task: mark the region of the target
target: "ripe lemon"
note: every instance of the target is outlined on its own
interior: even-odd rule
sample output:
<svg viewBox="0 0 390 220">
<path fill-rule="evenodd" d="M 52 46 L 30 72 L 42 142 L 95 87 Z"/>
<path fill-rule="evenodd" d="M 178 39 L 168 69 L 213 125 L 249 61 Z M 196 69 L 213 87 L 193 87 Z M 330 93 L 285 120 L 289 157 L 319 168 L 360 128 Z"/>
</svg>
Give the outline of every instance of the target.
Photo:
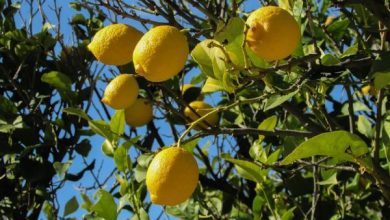
<svg viewBox="0 0 390 220">
<path fill-rule="evenodd" d="M 133 75 L 129 74 L 121 74 L 114 78 L 107 86 L 104 92 L 104 95 L 101 101 L 106 104 L 115 109 L 124 109 L 132 105 L 136 100 L 138 95 L 139 89 L 138 83 Z"/>
<path fill-rule="evenodd" d="M 376 90 L 375 88 L 370 85 L 365 85 L 367 86 L 363 86 L 361 89 L 361 91 L 363 95 L 367 95 L 376 96 L 377 91 Z"/>
<path fill-rule="evenodd" d="M 103 28 L 96 33 L 92 41 L 88 46 L 89 49 L 98 60 L 103 63 L 109 65 L 123 65 L 128 63 L 132 61 L 133 51 L 137 43 L 142 36 L 142 32 L 141 32 L 134 28 L 125 24 L 112 24 Z"/>
<path fill-rule="evenodd" d="M 258 56 L 268 61 L 278 60 L 283 59 L 292 54 L 292 53 L 299 43 L 300 37 L 300 29 L 298 24 L 292 15 L 284 9 L 274 6 L 265 6 L 251 13 L 246 22 L 249 27 L 246 37 L 248 47 Z"/>
<path fill-rule="evenodd" d="M 156 204 L 173 206 L 181 203 L 188 199 L 194 191 L 197 185 L 199 174 L 197 163 L 193 155 L 182 148 L 175 147 L 171 147 L 163 150 L 158 153 L 151 162 L 146 173 L 146 184 L 151 197 L 151 201 Z"/>
<path fill-rule="evenodd" d="M 201 117 L 198 116 L 203 116 L 212 111 L 213 107 L 206 103 L 202 101 L 193 101 L 188 105 L 192 108 L 186 107 L 184 111 L 184 115 L 190 119 L 191 121 L 195 121 Z M 208 127 L 217 125 L 219 120 L 219 117 L 217 112 L 215 112 L 206 117 L 203 122 L 199 123 L 195 128 L 195 129 L 200 130 Z"/>
<path fill-rule="evenodd" d="M 188 44 L 185 35 L 176 28 L 172 26 L 162 25 L 164 26 L 157 26 L 146 33 L 137 44 L 134 50 L 133 59 L 136 72 L 145 77 L 148 81 L 155 82 L 159 82 L 167 80 L 176 75 L 183 69 L 189 52 Z"/>
<path fill-rule="evenodd" d="M 135 103 L 125 109 L 125 119 L 128 125 L 135 127 L 139 127 L 144 125 L 148 123 L 152 120 L 153 116 L 153 109 L 151 101 L 147 99 L 142 98 L 138 98 L 135 102 Z"/>
</svg>

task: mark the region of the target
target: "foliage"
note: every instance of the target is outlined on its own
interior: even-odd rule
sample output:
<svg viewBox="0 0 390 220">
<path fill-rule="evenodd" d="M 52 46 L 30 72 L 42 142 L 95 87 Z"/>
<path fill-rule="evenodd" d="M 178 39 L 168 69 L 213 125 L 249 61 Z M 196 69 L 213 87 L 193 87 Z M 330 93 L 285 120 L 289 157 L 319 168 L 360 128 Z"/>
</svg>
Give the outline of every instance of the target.
<svg viewBox="0 0 390 220">
<path fill-rule="evenodd" d="M 73 213 L 82 209 L 84 219 L 115 219 L 124 212 L 133 219 L 149 219 L 152 206 L 145 185 L 146 170 L 156 151 L 166 146 L 177 144 L 194 154 L 200 167 L 199 184 L 191 198 L 180 205 L 165 207 L 161 212 L 184 219 L 388 219 L 390 211 L 390 155 L 389 76 L 390 65 L 388 29 L 390 12 L 387 1 L 361 1 L 339 0 L 308 1 L 298 0 L 261 1 L 243 0 L 219 1 L 169 0 L 163 1 L 139 0 L 128 3 L 124 1 L 80 0 L 68 5 L 76 11 L 69 24 L 76 40 L 74 45 L 66 46 L 59 30 L 45 19 L 40 30 L 35 33 L 28 24 L 18 25 L 16 21 L 21 5 L 16 2 L 0 0 L 0 214 L 11 219 L 37 219 L 42 212 L 48 219 L 71 218 Z M 168 24 L 186 30 L 191 54 L 182 73 L 163 83 L 151 83 L 137 76 L 141 96 L 152 100 L 155 115 L 153 121 L 141 129 L 125 126 L 123 110 L 113 112 L 99 101 L 102 97 L 102 87 L 118 73 L 134 73 L 133 64 L 106 67 L 96 62 L 86 48 L 95 33 L 106 24 L 120 21 L 149 29 L 154 25 Z M 300 44 L 289 58 L 275 62 L 267 62 L 258 57 L 246 47 L 245 20 L 258 1 L 263 5 L 276 4 L 290 12 L 300 24 L 302 37 Z M 215 106 L 213 111 L 222 117 L 218 126 L 193 130 L 196 125 L 186 118 L 183 113 L 188 104 L 179 90 L 182 85 L 189 82 L 200 87 L 206 101 L 214 100 Z M 113 172 L 99 177 L 99 169 L 95 167 L 95 158 L 88 157 L 93 135 L 103 136 L 102 156 L 116 165 Z M 73 181 L 80 185 L 81 191 L 60 207 L 56 200 L 61 197 L 56 192 L 67 183 Z M 92 173 L 95 183 L 89 188 L 84 182 L 86 172 Z M 360 88 L 370 84 L 373 91 L 363 94 Z M 81 158 L 84 164 L 75 165 L 74 160 Z M 69 172 L 70 167 L 81 171 L 75 173 Z"/>
</svg>

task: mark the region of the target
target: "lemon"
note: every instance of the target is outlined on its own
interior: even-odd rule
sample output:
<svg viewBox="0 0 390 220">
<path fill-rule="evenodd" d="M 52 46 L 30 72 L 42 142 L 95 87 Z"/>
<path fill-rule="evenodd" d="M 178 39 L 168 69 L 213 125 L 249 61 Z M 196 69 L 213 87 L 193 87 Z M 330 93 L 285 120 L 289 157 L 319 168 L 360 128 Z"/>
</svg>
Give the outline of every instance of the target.
<svg viewBox="0 0 390 220">
<path fill-rule="evenodd" d="M 101 101 L 106 104 L 115 109 L 124 109 L 132 105 L 136 100 L 138 95 L 139 89 L 138 83 L 133 75 L 129 74 L 121 74 L 114 78 L 107 86 L 104 92 L 104 95 Z"/>
<path fill-rule="evenodd" d="M 137 44 L 134 50 L 133 56 L 133 60 L 136 72 L 144 77 L 149 81 L 154 82 L 160 82 L 165 81 L 178 74 L 184 67 L 189 51 L 187 40 L 184 34 L 174 27 L 172 26 L 165 25 L 161 26 L 157 26 L 146 33 Z"/>
<path fill-rule="evenodd" d="M 158 153 L 151 162 L 147 170 L 146 177 L 146 184 L 151 197 L 151 201 L 156 204 L 173 206 L 182 203 L 190 197 L 194 191 L 197 185 L 199 174 L 197 163 L 193 155 L 182 148 L 175 147 L 171 147 L 163 150 Z"/>
<path fill-rule="evenodd" d="M 153 116 L 153 109 L 151 101 L 147 99 L 142 98 L 138 98 L 135 102 L 135 103 L 125 109 L 125 119 L 128 125 L 135 127 L 139 127 L 144 125 L 148 123 L 152 120 Z"/>
<path fill-rule="evenodd" d="M 92 41 L 88 46 L 88 48 L 96 58 L 96 59 L 105 64 L 110 65 L 123 65 L 128 63 L 132 61 L 133 51 L 137 43 L 142 36 L 142 32 L 141 32 L 134 28 L 125 24 L 112 24 L 103 28 L 96 33 Z"/>
<path fill-rule="evenodd" d="M 363 95 L 367 95 L 376 96 L 377 91 L 376 90 L 375 88 L 370 85 L 365 85 L 367 86 L 363 86 L 361 89 L 361 91 Z"/>
<path fill-rule="evenodd" d="M 213 110 L 213 107 L 206 103 L 202 101 L 193 101 L 188 105 L 192 108 L 186 107 L 184 111 L 184 115 L 190 119 L 191 121 L 195 121 L 201 117 L 207 114 Z M 219 117 L 217 112 L 216 112 L 207 116 L 204 120 L 204 121 L 195 126 L 195 129 L 200 130 L 208 127 L 217 125 L 219 120 Z"/>
<path fill-rule="evenodd" d="M 271 61 L 283 59 L 291 55 L 298 44 L 300 39 L 300 29 L 298 24 L 292 15 L 284 9 L 274 6 L 265 6 L 251 13 L 246 22 L 249 27 L 246 37 L 248 47 L 259 57 L 268 61 Z"/>
</svg>

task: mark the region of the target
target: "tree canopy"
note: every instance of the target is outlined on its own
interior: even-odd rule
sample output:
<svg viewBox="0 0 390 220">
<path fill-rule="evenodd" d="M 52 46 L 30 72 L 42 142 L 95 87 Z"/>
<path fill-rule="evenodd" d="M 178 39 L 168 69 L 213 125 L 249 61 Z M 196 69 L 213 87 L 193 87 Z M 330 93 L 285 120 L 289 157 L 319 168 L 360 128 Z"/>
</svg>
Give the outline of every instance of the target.
<svg viewBox="0 0 390 220">
<path fill-rule="evenodd" d="M 0 0 L 0 215 L 7 219 L 37 219 L 43 216 L 48 219 L 116 219 L 122 217 L 130 219 L 147 219 L 173 216 L 182 219 L 387 219 L 390 212 L 390 102 L 390 58 L 389 47 L 390 9 L 388 1 L 340 0 L 175 0 L 97 1 L 79 0 L 66 5 L 74 12 L 70 17 L 64 17 L 58 2 Z M 186 36 L 190 54 L 180 73 L 163 82 L 151 82 L 138 74 L 132 62 L 121 66 L 105 65 L 98 61 L 88 48 L 95 34 L 104 27 L 116 23 L 124 23 L 145 33 L 154 27 L 165 25 L 175 26 Z M 179 205 L 161 207 L 161 213 L 152 213 L 153 206 L 145 183 L 146 171 L 156 153 L 168 146 L 182 147 L 196 158 L 199 169 L 199 182 L 191 197 Z M 301 37 L 297 46 L 289 57 L 272 61 L 260 57 L 248 47 L 247 36 L 248 30 L 247 19 L 254 10 L 269 5 L 279 6 L 293 16 L 299 27 Z M 133 74 L 139 86 L 139 97 L 149 100 L 153 107 L 153 120 L 143 127 L 126 126 L 125 110 L 114 110 L 101 101 L 107 84 L 122 73 Z M 193 119 L 185 113 L 193 100 L 203 100 L 213 108 Z M 70 201 L 62 201 L 58 191 L 70 182 L 79 185 Z M 103 158 L 116 166 L 112 171 L 101 175 L 101 168 L 96 163 Z M 98 158 L 89 154 L 92 148 L 102 148 Z M 213 114 L 218 115 L 218 122 L 212 123 L 206 118 Z M 62 33 L 61 25 L 68 25 L 72 33 Z M 105 138 L 102 144 L 92 140 L 96 136 Z M 64 36 L 71 36 L 72 43 L 66 41 Z M 71 166 L 79 171 L 70 172 Z"/>
</svg>

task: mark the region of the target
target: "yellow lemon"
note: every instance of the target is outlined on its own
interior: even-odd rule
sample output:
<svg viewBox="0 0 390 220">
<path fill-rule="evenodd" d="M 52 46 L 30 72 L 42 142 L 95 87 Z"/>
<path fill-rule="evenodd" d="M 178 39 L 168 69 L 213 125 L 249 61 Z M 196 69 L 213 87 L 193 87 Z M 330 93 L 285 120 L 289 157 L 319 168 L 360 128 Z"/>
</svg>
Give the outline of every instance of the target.
<svg viewBox="0 0 390 220">
<path fill-rule="evenodd" d="M 151 201 L 156 204 L 173 206 L 181 203 L 188 199 L 192 194 L 196 188 L 198 180 L 199 174 L 197 163 L 193 155 L 182 148 L 175 147 L 171 147 L 163 150 L 158 153 L 151 162 L 147 170 L 146 177 L 146 184 L 151 197 Z"/>
<path fill-rule="evenodd" d="M 128 125 L 135 127 L 139 127 L 144 125 L 150 122 L 153 118 L 153 109 L 151 101 L 147 99 L 142 98 L 138 98 L 131 106 L 125 109 L 125 119 Z"/>
<path fill-rule="evenodd" d="M 192 108 L 186 107 L 184 111 L 184 115 L 190 119 L 191 121 L 195 121 L 201 117 L 209 113 L 213 110 L 214 110 L 213 107 L 206 103 L 202 101 L 193 101 L 188 105 Z M 195 126 L 195 129 L 200 130 L 208 127 L 217 125 L 219 120 L 219 117 L 217 112 L 216 112 L 207 116 L 204 120 L 204 121 Z"/>
<path fill-rule="evenodd" d="M 138 83 L 133 75 L 129 74 L 121 74 L 114 78 L 107 86 L 104 92 L 104 95 L 101 101 L 106 104 L 115 109 L 124 109 L 132 105 L 136 100 L 138 95 L 139 89 Z"/>
<path fill-rule="evenodd" d="M 361 89 L 361 91 L 363 95 L 367 95 L 376 96 L 377 91 L 376 90 L 375 88 L 370 85 L 365 85 L 367 86 L 363 86 Z"/>
<path fill-rule="evenodd" d="M 183 69 L 189 52 L 188 44 L 185 35 L 176 28 L 172 26 L 162 25 L 164 26 L 157 26 L 146 33 L 137 44 L 134 50 L 133 59 L 136 72 L 144 77 L 149 81 L 154 82 L 161 82 L 167 80 L 176 75 Z"/>
<path fill-rule="evenodd" d="M 274 6 L 265 6 L 251 13 L 246 22 L 249 27 L 246 37 L 248 47 L 258 56 L 268 61 L 278 60 L 283 59 L 292 54 L 299 42 L 300 38 L 300 29 L 298 24 L 292 15 L 284 9 Z"/>
<path fill-rule="evenodd" d="M 142 32 L 141 32 L 134 28 L 125 24 L 112 24 L 103 28 L 96 33 L 92 41 L 88 46 L 88 48 L 96 58 L 96 59 L 105 64 L 110 65 L 123 65 L 128 63 L 132 61 L 133 55 L 133 51 L 137 43 L 142 36 Z"/>
</svg>

